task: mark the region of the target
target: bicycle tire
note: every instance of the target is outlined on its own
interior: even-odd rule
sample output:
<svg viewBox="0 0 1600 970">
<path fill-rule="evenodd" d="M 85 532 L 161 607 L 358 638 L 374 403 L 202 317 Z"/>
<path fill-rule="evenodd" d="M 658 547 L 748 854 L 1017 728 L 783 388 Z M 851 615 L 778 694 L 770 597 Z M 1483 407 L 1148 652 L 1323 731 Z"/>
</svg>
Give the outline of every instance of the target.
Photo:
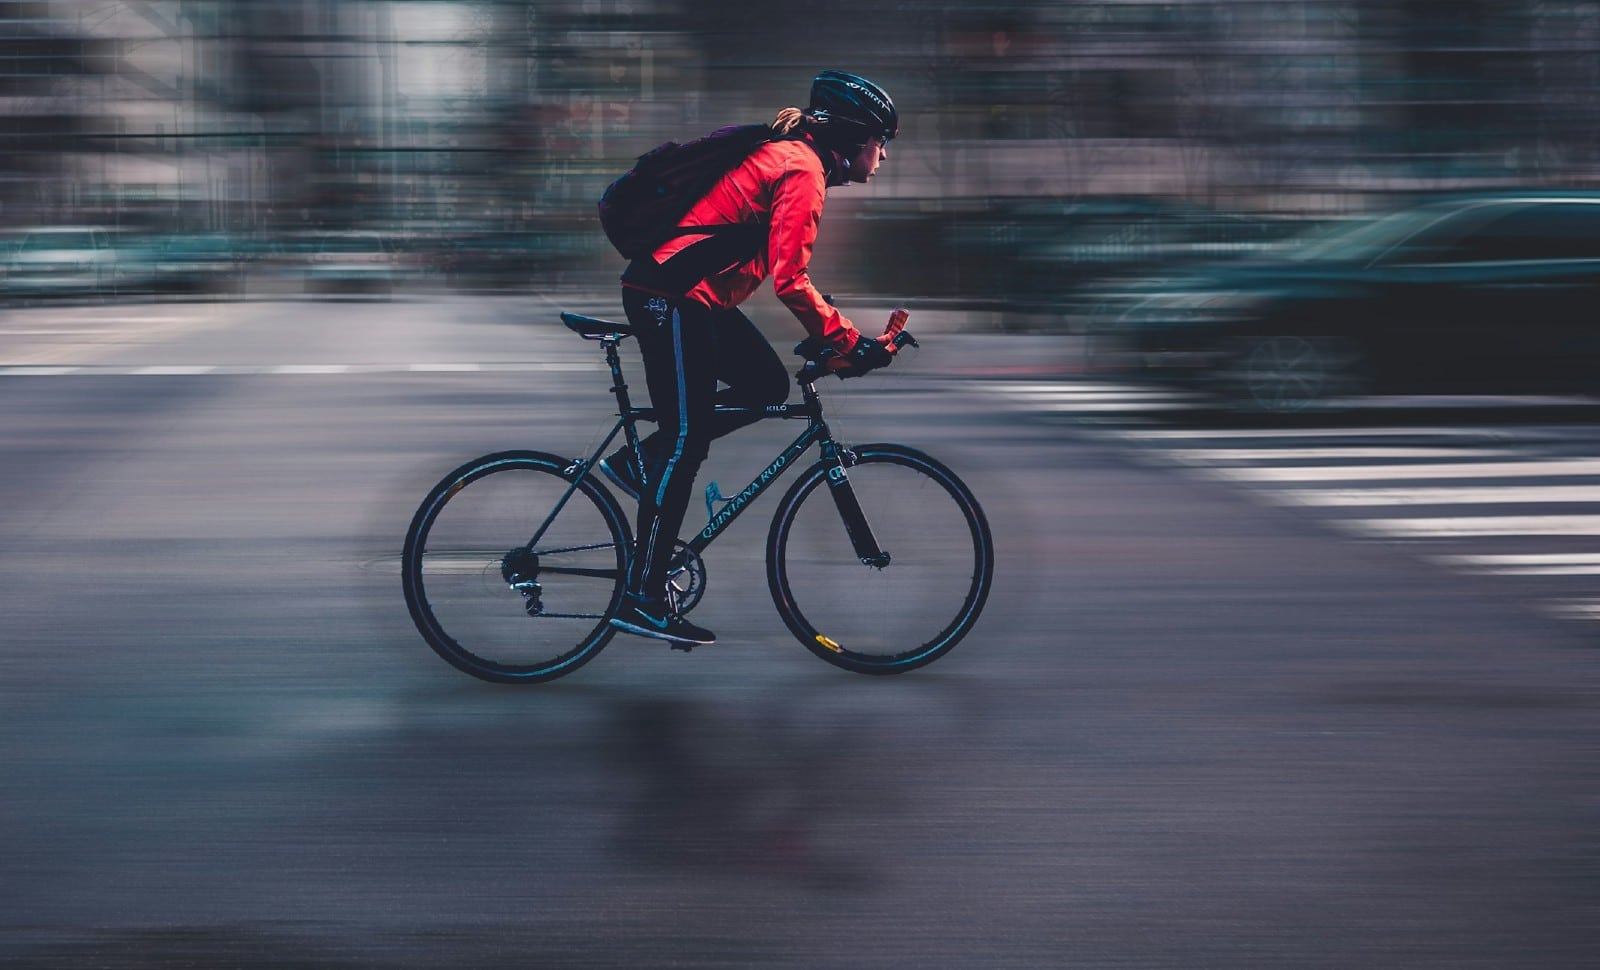
<svg viewBox="0 0 1600 970">
<path fill-rule="evenodd" d="M 469 461 L 443 478 L 421 503 L 408 529 L 402 553 L 403 592 L 413 621 L 429 646 L 453 667 L 485 681 L 512 684 L 539 683 L 569 674 L 594 658 L 616 632 L 608 623 L 620 605 L 632 543 L 627 521 L 614 497 L 592 475 L 583 477 L 534 550 L 523 548 L 572 484 L 572 460 L 538 451 L 507 451 Z"/>
<path fill-rule="evenodd" d="M 847 536 L 827 486 L 830 468 L 821 461 L 806 470 L 779 502 L 769 534 L 767 556 L 769 587 L 778 611 L 790 632 L 816 656 L 838 667 L 864 674 L 897 674 L 921 667 L 943 656 L 971 631 L 982 611 L 993 582 L 994 550 L 987 519 L 971 490 L 948 468 L 920 451 L 893 444 L 871 444 L 853 448 L 857 461 L 846 469 L 848 481 L 890 563 L 881 568 L 862 564 Z"/>
</svg>

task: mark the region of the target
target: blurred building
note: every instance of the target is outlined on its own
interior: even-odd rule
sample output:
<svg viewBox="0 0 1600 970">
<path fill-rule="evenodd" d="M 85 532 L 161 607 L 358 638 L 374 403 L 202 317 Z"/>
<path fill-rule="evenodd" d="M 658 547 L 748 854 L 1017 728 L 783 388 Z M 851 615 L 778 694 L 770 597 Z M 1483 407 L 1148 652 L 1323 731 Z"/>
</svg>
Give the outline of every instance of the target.
<svg viewBox="0 0 1600 970">
<path fill-rule="evenodd" d="M 894 237 L 968 247 L 976 224 L 1003 236 L 1018 202 L 1150 197 L 1251 212 L 1322 213 L 1358 210 L 1393 195 L 1518 184 L 1593 185 L 1600 170 L 1600 3 L 1593 0 L 1185 0 L 1001 0 L 820 0 L 776 7 L 739 0 L 0 0 L 0 211 L 10 224 L 80 223 L 262 234 L 368 229 L 402 237 L 457 274 L 507 252 L 562 278 L 604 277 L 617 267 L 593 228 L 592 204 L 606 183 L 652 145 L 728 123 L 770 119 L 779 107 L 803 101 L 809 76 L 824 66 L 860 70 L 891 89 L 904 112 L 903 136 L 891 147 L 892 175 L 848 194 L 831 220 L 845 235 L 881 246 Z M 945 281 L 974 275 L 948 251 L 909 258 Z"/>
</svg>

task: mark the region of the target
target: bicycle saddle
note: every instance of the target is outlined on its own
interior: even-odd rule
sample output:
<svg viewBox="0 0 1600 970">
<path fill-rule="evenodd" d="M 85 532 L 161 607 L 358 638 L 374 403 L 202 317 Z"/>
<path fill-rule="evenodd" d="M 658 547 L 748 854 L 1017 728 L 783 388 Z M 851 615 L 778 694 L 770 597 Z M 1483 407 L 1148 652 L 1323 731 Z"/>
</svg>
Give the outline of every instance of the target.
<svg viewBox="0 0 1600 970">
<path fill-rule="evenodd" d="M 568 328 L 586 338 L 597 339 L 608 337 L 625 337 L 633 335 L 633 328 L 630 323 L 609 321 L 567 312 L 562 312 L 560 316 L 563 322 Z"/>
</svg>

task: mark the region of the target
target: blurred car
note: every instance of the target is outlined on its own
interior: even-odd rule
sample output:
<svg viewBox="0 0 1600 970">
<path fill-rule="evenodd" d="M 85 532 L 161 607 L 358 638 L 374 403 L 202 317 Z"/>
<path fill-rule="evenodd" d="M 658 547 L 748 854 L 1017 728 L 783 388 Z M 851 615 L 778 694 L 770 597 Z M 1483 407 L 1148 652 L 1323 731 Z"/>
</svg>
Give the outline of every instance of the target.
<svg viewBox="0 0 1600 970">
<path fill-rule="evenodd" d="M 434 251 L 432 262 L 445 283 L 453 289 L 478 292 L 515 292 L 548 285 L 568 277 L 574 268 L 595 266 L 598 257 L 601 265 L 610 267 L 613 263 L 603 237 L 587 220 L 567 223 L 547 218 L 538 229 L 507 231 L 486 230 L 454 236 Z"/>
<path fill-rule="evenodd" d="M 168 234 L 151 241 L 149 257 L 152 263 L 150 288 L 159 293 L 239 295 L 244 291 L 250 255 L 249 249 L 241 239 L 226 232 Z"/>
<path fill-rule="evenodd" d="M 25 300 L 34 299 L 98 297 L 111 295 L 139 281 L 142 275 L 133 270 L 138 261 L 129 259 L 120 247 L 118 234 L 113 230 L 96 226 L 50 226 L 25 229 L 13 234 L 0 263 L 0 283 L 7 298 Z"/>
<path fill-rule="evenodd" d="M 445 283 L 454 289 L 491 291 L 514 290 L 527 287 L 539 267 L 542 239 L 534 234 L 485 231 L 453 237 L 440 247 L 437 262 Z"/>
<path fill-rule="evenodd" d="M 1570 193 L 1557 195 L 1509 194 L 1442 200 L 1333 228 L 1287 246 L 1277 258 L 1219 266 L 1130 287 L 1104 304 L 1090 329 L 1095 365 L 1137 377 L 1181 381 L 1219 394 L 1238 405 L 1266 411 L 1290 411 L 1355 394 L 1600 393 L 1600 194 Z"/>
<path fill-rule="evenodd" d="M 283 237 L 274 242 L 268 262 L 269 270 L 282 277 L 298 277 L 307 295 L 388 297 L 405 278 L 403 260 L 387 234 L 368 230 L 318 232 Z"/>
<path fill-rule="evenodd" d="M 1152 197 L 1110 197 L 1082 200 L 1034 199 L 990 202 L 982 216 L 961 219 L 950 231 L 949 242 L 970 272 L 980 266 L 979 280 L 1013 306 L 1072 316 L 1079 312 L 1087 296 L 1106 279 L 1167 270 L 1198 263 L 1244 258 L 1261 252 L 1301 226 L 1291 221 L 1210 209 L 1174 200 Z"/>
</svg>

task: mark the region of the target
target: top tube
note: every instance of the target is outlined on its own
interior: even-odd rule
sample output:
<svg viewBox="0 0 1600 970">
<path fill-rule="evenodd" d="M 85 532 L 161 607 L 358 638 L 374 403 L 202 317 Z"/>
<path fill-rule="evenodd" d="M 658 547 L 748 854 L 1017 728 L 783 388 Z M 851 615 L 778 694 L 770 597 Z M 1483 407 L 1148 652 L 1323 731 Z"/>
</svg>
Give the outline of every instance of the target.
<svg viewBox="0 0 1600 970">
<path fill-rule="evenodd" d="M 759 407 L 718 405 L 714 408 L 715 413 L 733 415 L 754 415 L 761 418 L 800 419 L 820 416 L 820 409 L 812 402 L 801 402 Z"/>
</svg>

